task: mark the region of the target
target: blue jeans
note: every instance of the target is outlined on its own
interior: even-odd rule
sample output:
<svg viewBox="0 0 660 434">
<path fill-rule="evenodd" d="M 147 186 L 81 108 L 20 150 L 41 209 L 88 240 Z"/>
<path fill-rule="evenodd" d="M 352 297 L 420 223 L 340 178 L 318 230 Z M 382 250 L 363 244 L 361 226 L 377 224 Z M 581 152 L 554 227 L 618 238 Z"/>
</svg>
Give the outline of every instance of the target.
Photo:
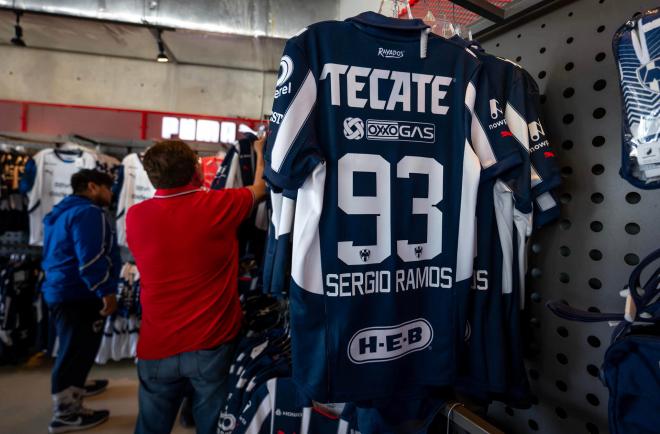
<svg viewBox="0 0 660 434">
<path fill-rule="evenodd" d="M 227 377 L 234 351 L 234 343 L 228 343 L 212 349 L 188 352 L 157 360 L 138 360 L 138 373 L 140 382 L 139 395 L 139 414 L 135 430 L 135 434 L 166 434 L 171 432 L 183 399 L 189 389 L 193 390 L 192 398 L 193 414 L 198 434 L 215 434 L 217 427 L 219 414 L 225 403 L 227 388 Z"/>
</svg>

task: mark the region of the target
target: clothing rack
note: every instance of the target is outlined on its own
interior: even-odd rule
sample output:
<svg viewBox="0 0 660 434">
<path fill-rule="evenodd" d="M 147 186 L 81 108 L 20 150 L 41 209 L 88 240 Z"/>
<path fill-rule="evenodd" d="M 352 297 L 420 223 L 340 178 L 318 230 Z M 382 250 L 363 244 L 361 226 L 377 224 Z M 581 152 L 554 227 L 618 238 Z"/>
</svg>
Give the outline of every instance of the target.
<svg viewBox="0 0 660 434">
<path fill-rule="evenodd" d="M 34 149 L 38 150 L 50 147 L 54 147 L 59 143 L 64 143 L 68 141 L 74 142 L 84 145 L 90 145 L 99 146 L 101 152 L 105 151 L 109 153 L 130 153 L 143 151 L 155 142 L 147 140 L 127 140 L 109 139 L 105 138 L 101 139 L 78 135 L 78 134 L 50 136 L 46 135 L 18 133 L 10 133 L 0 132 L 0 143 L 5 143 L 12 146 L 22 146 L 27 149 Z M 211 143 L 189 142 L 190 147 L 197 152 L 212 155 L 221 150 L 226 150 L 229 145 L 224 143 Z"/>
<path fill-rule="evenodd" d="M 470 410 L 461 403 L 459 402 L 449 402 L 441 411 L 444 416 L 448 418 L 448 423 L 461 429 L 470 434 L 504 434 L 504 431 L 497 428 Z"/>
</svg>

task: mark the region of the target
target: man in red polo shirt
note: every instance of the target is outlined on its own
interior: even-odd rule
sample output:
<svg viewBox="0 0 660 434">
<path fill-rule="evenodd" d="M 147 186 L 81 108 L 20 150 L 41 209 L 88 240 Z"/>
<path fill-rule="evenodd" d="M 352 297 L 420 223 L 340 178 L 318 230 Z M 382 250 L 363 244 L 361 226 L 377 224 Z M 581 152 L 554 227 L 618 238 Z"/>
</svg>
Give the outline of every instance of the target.
<svg viewBox="0 0 660 434">
<path fill-rule="evenodd" d="M 171 432 L 180 404 L 188 388 L 193 388 L 193 413 L 198 433 L 215 433 L 219 414 L 226 395 L 226 379 L 233 352 L 233 342 L 241 329 L 242 313 L 237 290 L 238 254 L 237 227 L 250 213 L 256 203 L 265 197 L 265 184 L 263 178 L 263 139 L 254 144 L 257 161 L 254 185 L 245 188 L 216 191 L 204 191 L 196 153 L 183 141 L 172 140 L 161 142 L 149 148 L 143 157 L 143 164 L 151 182 L 157 189 L 154 197 L 129 208 L 126 220 L 127 241 L 141 275 L 142 322 L 137 350 L 140 385 L 139 396 L 139 413 L 136 429 L 137 434 L 162 434 Z"/>
</svg>

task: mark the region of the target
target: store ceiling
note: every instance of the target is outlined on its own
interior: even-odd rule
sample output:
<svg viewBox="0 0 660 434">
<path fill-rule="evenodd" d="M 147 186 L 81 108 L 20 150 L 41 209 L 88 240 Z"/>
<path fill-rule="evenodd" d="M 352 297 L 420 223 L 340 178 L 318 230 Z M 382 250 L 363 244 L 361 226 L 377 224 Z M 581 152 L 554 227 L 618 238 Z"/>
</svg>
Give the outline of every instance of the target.
<svg viewBox="0 0 660 434">
<path fill-rule="evenodd" d="M 28 14 L 22 15 L 20 24 L 23 29 L 23 38 L 28 47 L 35 48 L 150 60 L 154 60 L 159 53 L 153 29 L 129 24 L 119 24 L 94 20 L 48 15 Z M 286 39 L 213 33 L 181 29 L 174 31 L 164 31 L 162 37 L 172 58 L 178 63 L 277 72 L 280 57 Z M 14 33 L 15 16 L 13 12 L 6 10 L 0 10 L 0 45 L 9 45 Z"/>
<path fill-rule="evenodd" d="M 286 39 L 308 23 L 336 17 L 338 13 L 338 2 L 323 0 L 197 0 L 193 2 L 182 2 L 178 0 L 0 0 L 0 45 L 9 45 L 14 34 L 15 14 L 9 7 L 25 10 L 20 22 L 27 47 L 150 60 L 154 60 L 158 53 L 154 28 L 164 28 L 162 36 L 171 59 L 179 63 L 262 71 L 277 72 L 281 53 Z M 445 17 L 451 22 L 474 26 L 486 21 L 447 0 L 420 0 L 412 8 L 414 16 L 422 18 L 430 11 L 438 18 Z M 507 15 L 518 9 L 536 4 L 542 0 L 488 0 L 493 4 L 505 8 Z M 383 8 L 391 7 L 388 0 Z"/>
</svg>

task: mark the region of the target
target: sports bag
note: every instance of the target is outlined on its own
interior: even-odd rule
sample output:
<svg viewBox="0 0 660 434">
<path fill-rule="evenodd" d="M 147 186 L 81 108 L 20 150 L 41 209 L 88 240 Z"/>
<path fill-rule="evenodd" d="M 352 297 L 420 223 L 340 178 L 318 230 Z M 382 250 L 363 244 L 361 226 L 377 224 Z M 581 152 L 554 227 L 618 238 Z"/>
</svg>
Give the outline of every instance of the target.
<svg viewBox="0 0 660 434">
<path fill-rule="evenodd" d="M 660 270 L 657 263 L 650 267 L 660 256 L 660 248 L 646 258 L 633 270 L 628 283 L 628 295 L 625 314 L 587 312 L 569 307 L 565 302 L 553 301 L 547 304 L 548 308 L 561 318 L 584 322 L 619 321 L 613 333 L 611 343 L 605 354 L 601 370 L 601 379 L 609 391 L 608 417 L 611 434 L 657 434 L 660 430 Z M 644 284 L 640 283 L 644 270 L 654 270 Z"/>
</svg>

